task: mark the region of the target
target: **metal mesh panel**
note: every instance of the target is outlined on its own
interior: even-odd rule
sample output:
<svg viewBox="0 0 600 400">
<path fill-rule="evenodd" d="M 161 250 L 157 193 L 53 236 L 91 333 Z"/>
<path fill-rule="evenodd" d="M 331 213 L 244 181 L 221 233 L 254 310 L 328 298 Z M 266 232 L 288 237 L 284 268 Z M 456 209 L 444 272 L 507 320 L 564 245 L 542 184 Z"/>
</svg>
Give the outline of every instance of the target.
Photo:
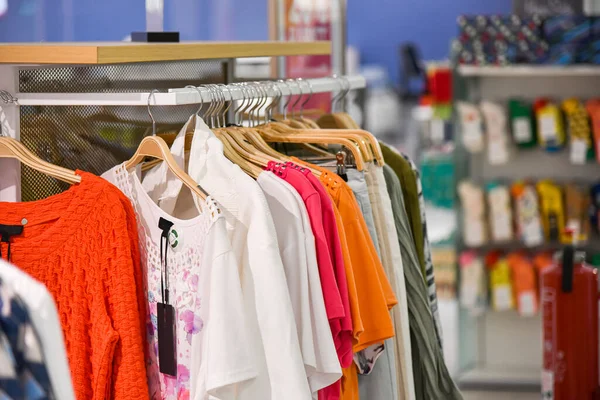
<svg viewBox="0 0 600 400">
<path fill-rule="evenodd" d="M 222 83 L 226 80 L 224 74 L 225 69 L 224 62 L 219 60 L 186 61 L 151 63 L 143 63 L 85 66 L 72 66 L 49 68 L 24 68 L 19 70 L 19 91 L 25 93 L 75 93 L 94 92 L 98 93 L 123 92 L 142 92 L 154 89 L 165 89 L 193 84 Z"/>
<path fill-rule="evenodd" d="M 151 134 L 151 123 L 146 107 L 118 106 L 22 106 L 20 120 L 20 139 L 24 145 L 44 160 L 73 170 L 78 169 L 99 175 L 132 156 L 143 136 Z M 226 81 L 220 63 L 212 61 L 173 63 L 184 69 L 178 70 L 163 63 L 145 65 L 144 71 L 134 69 L 140 65 L 51 68 L 20 71 L 20 77 L 30 82 L 20 82 L 21 90 L 35 92 L 103 92 L 117 91 L 146 91 L 157 88 L 165 90 L 170 87 L 180 87 L 190 84 L 196 85 Z M 68 185 L 23 165 L 21 169 L 22 190 L 21 195 L 22 201 L 31 201 L 47 197 L 67 189 Z M 197 109 L 197 105 L 163 107 L 151 106 L 152 113 L 157 123 L 157 132 L 178 132 L 182 125 Z M 97 73 L 91 73 L 86 70 L 113 71 L 108 80 L 102 80 Z M 81 71 L 73 75 L 63 75 L 76 70 Z M 138 80 L 138 74 L 144 74 L 145 80 Z M 118 74 L 117 66 L 121 68 L 122 75 Z"/>
</svg>

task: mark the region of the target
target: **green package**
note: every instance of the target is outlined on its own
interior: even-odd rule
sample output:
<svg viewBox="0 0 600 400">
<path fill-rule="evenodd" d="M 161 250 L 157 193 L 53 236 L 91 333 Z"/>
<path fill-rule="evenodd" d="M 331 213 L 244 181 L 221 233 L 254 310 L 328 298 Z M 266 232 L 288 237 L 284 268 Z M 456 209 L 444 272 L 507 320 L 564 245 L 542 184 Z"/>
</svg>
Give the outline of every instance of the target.
<svg viewBox="0 0 600 400">
<path fill-rule="evenodd" d="M 511 99 L 509 102 L 509 114 L 513 139 L 517 146 L 525 148 L 530 148 L 535 146 L 537 142 L 536 138 L 535 119 L 533 115 L 532 105 L 520 99 Z"/>
</svg>

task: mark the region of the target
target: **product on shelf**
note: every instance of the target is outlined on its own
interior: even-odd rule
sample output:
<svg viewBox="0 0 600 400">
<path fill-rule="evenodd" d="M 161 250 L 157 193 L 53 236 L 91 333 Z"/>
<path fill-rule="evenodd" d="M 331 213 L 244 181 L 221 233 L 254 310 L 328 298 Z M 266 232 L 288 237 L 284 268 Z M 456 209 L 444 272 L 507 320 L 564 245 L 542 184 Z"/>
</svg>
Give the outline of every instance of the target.
<svg viewBox="0 0 600 400">
<path fill-rule="evenodd" d="M 592 99 L 587 101 L 586 106 L 591 122 L 592 126 L 592 135 L 594 139 L 595 144 L 595 148 L 596 160 L 600 163 L 600 99 Z"/>
<path fill-rule="evenodd" d="M 509 156 L 509 136 L 507 130 L 507 124 L 506 111 L 502 105 L 488 101 L 481 102 L 481 110 L 485 120 L 488 159 L 489 163 L 493 165 L 504 164 L 508 162 Z"/>
<path fill-rule="evenodd" d="M 531 104 L 523 100 L 517 99 L 511 99 L 508 104 L 509 112 L 509 116 L 511 123 L 511 129 L 513 140 L 519 147 L 528 148 L 535 146 L 537 142 L 536 138 L 535 121 Z"/>
<path fill-rule="evenodd" d="M 537 183 L 537 188 L 540 199 L 540 203 L 542 218 L 546 239 L 549 241 L 556 241 L 560 240 L 560 236 L 564 229 L 564 212 L 562 194 L 561 188 L 549 180 L 542 180 Z"/>
<path fill-rule="evenodd" d="M 534 108 L 536 115 L 536 123 L 538 131 L 538 139 L 541 147 L 542 147 L 549 151 L 556 151 L 565 144 L 565 135 L 563 118 L 559 107 L 548 99 L 540 98 L 534 104 Z"/>
<path fill-rule="evenodd" d="M 488 183 L 486 186 L 489 214 L 490 235 L 493 241 L 498 242 L 503 242 L 513 240 L 512 214 L 510 193 L 508 187 L 495 183 Z"/>
<path fill-rule="evenodd" d="M 542 19 L 538 17 L 524 18 L 516 15 L 494 16 L 477 15 L 471 16 L 464 15 L 457 18 L 459 30 L 458 40 L 453 47 L 459 63 L 464 64 L 487 65 L 502 65 L 520 62 L 529 63 L 538 63 L 545 61 L 548 48 L 548 43 L 544 40 L 541 27 Z"/>
<path fill-rule="evenodd" d="M 488 291 L 487 288 L 487 278 L 484 263 L 481 257 L 474 251 L 466 251 L 461 253 L 459 258 L 460 270 L 460 302 L 462 307 L 468 309 L 473 316 L 481 315 L 485 310 L 487 306 Z"/>
<path fill-rule="evenodd" d="M 504 311 L 514 309 L 515 307 L 513 290 L 511 278 L 511 269 L 507 258 L 502 256 L 497 256 L 493 254 L 488 254 L 489 262 L 486 260 L 487 265 L 490 270 L 489 276 L 492 308 L 496 311 Z"/>
<path fill-rule="evenodd" d="M 588 113 L 584 105 L 577 98 L 571 98 L 562 101 L 562 108 L 565 113 L 570 143 L 570 159 L 572 164 L 585 164 L 588 159 L 593 159 L 593 149 L 590 125 L 588 117 Z"/>
<path fill-rule="evenodd" d="M 531 247 L 541 245 L 544 241 L 544 233 L 539 210 L 539 202 L 537 193 L 535 189 L 534 185 L 523 182 L 518 182 L 511 185 L 511 190 L 515 206 L 515 217 L 518 235 L 520 239 L 527 247 Z"/>
<path fill-rule="evenodd" d="M 481 188 L 468 181 L 462 181 L 458 187 L 458 192 L 460 197 L 463 210 L 463 240 L 466 245 L 472 247 L 481 246 L 487 242 L 487 237 L 485 221 L 485 204 L 483 192 Z"/>
<path fill-rule="evenodd" d="M 458 102 L 457 109 L 460 120 L 461 134 L 464 147 L 471 153 L 479 153 L 483 151 L 484 143 L 481 115 L 477 106 L 473 104 L 465 102 Z"/>
<path fill-rule="evenodd" d="M 550 53 L 548 62 L 552 64 L 559 64 L 563 65 L 581 62 L 587 62 L 591 59 L 588 48 L 592 38 L 592 18 L 582 15 L 558 15 L 549 17 L 544 20 L 543 27 L 544 35 L 550 46 Z"/>
<path fill-rule="evenodd" d="M 563 233 L 561 236 L 562 243 L 570 243 L 572 239 L 571 236 L 576 235 L 578 243 L 587 242 L 590 231 L 590 223 L 589 212 L 591 204 L 591 200 L 587 190 L 578 185 L 568 184 L 564 186 L 565 198 L 565 213 L 566 229 L 572 233 L 567 234 Z"/>
<path fill-rule="evenodd" d="M 524 253 L 516 252 L 508 255 L 507 259 L 511 269 L 513 289 L 517 309 L 520 315 L 526 317 L 535 315 L 538 311 L 539 307 L 539 303 L 537 293 L 536 275 L 534 267 L 530 259 Z"/>
</svg>

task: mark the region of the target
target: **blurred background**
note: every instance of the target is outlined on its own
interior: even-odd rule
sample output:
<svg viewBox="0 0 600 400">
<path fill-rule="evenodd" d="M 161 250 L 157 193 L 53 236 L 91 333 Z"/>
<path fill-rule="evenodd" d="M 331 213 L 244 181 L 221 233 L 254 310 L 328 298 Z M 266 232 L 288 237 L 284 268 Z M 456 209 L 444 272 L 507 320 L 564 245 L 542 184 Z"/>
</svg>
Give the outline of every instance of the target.
<svg viewBox="0 0 600 400">
<path fill-rule="evenodd" d="M 409 155 L 420 167 L 443 326 L 446 363 L 469 399 L 539 399 L 543 354 L 539 272 L 549 264 L 550 253 L 573 240 L 563 236 L 563 229 L 575 230 L 579 247 L 586 249 L 589 263 L 600 264 L 598 249 L 599 155 L 596 146 L 600 141 L 598 89 L 600 81 L 600 20 L 594 17 L 600 9 L 599 0 L 403 0 L 103 0 L 0 0 L 0 42 L 129 41 L 131 32 L 149 30 L 178 31 L 184 41 L 333 40 L 333 56 L 290 57 L 285 61 L 266 58 L 237 60 L 236 77 L 241 80 L 286 77 L 318 77 L 336 74 L 361 74 L 367 78 L 367 89 L 349 94 L 348 111 L 364 127 Z M 323 109 L 330 106 L 329 95 L 317 95 L 306 108 Z"/>
</svg>

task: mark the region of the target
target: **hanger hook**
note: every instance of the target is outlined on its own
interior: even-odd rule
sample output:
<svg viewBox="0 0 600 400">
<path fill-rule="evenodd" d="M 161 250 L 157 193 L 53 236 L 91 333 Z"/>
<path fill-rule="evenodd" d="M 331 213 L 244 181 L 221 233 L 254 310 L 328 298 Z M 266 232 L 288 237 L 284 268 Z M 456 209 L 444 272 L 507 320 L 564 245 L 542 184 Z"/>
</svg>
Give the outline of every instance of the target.
<svg viewBox="0 0 600 400">
<path fill-rule="evenodd" d="M 267 108 L 266 108 L 269 98 L 269 94 L 267 84 L 268 86 L 268 82 L 259 82 L 259 86 L 261 94 L 261 103 L 259 109 L 259 111 L 264 109 L 265 120 L 265 124 L 266 122 Z M 258 116 L 258 122 L 260 122 L 260 113 Z"/>
<path fill-rule="evenodd" d="M 342 97 L 342 111 L 345 111 L 346 109 L 346 100 L 347 96 L 351 90 L 351 85 L 349 79 L 345 76 L 341 76 L 342 80 L 345 84 L 346 85 L 346 89 Z"/>
<path fill-rule="evenodd" d="M 159 92 L 159 90 L 154 88 L 148 96 L 147 105 L 147 111 L 151 119 L 152 123 L 152 135 L 155 136 L 156 134 L 156 121 L 151 111 L 150 104 L 151 99 L 154 95 L 154 94 Z"/>
<path fill-rule="evenodd" d="M 297 79 L 288 79 L 288 81 L 290 81 L 297 85 L 300 94 L 297 99 L 294 103 L 291 108 L 292 118 L 296 117 L 295 116 L 295 108 L 303 96 L 303 91 L 301 86 L 298 82 Z"/>
<path fill-rule="evenodd" d="M 283 94 L 279 86 L 276 82 L 269 82 L 270 88 L 275 90 L 277 94 L 273 96 L 273 100 L 269 106 L 267 106 L 266 113 L 266 122 L 268 122 L 268 120 L 272 119 L 272 112 L 274 108 L 278 106 L 283 95 Z"/>
<path fill-rule="evenodd" d="M 230 88 L 229 85 L 223 84 L 219 84 L 219 85 L 222 89 L 224 96 L 224 90 L 227 90 L 229 94 L 230 99 L 228 104 L 226 99 L 224 105 L 226 106 L 222 112 L 223 122 L 223 126 L 227 126 L 227 117 L 226 119 L 227 114 L 233 103 L 233 96 Z"/>
<path fill-rule="evenodd" d="M 224 108 L 226 104 L 226 100 L 225 95 L 223 90 L 224 84 L 217 84 L 217 88 L 219 91 L 220 100 L 219 107 L 217 115 L 217 122 L 219 126 L 220 127 L 224 127 L 223 119 L 221 117 L 222 111 Z"/>
<path fill-rule="evenodd" d="M 193 85 L 188 85 L 184 87 L 186 88 L 195 89 L 198 93 L 201 101 L 198 109 L 195 114 L 199 116 L 204 104 L 204 102 L 202 94 L 200 88 Z"/>
<path fill-rule="evenodd" d="M 305 101 L 301 104 L 300 111 L 300 115 L 303 116 L 303 114 L 304 108 L 309 101 L 310 101 L 313 96 L 314 92 L 313 91 L 312 85 L 309 80 L 304 80 L 301 78 L 297 79 L 307 84 L 309 88 L 309 95 L 306 101 Z"/>
<path fill-rule="evenodd" d="M 278 80 L 277 82 L 285 84 L 288 89 L 289 93 L 288 98 L 283 107 L 283 114 L 285 120 L 287 117 L 287 112 L 288 106 L 291 100 L 292 96 L 292 90 L 288 82 L 283 80 Z"/>
</svg>

